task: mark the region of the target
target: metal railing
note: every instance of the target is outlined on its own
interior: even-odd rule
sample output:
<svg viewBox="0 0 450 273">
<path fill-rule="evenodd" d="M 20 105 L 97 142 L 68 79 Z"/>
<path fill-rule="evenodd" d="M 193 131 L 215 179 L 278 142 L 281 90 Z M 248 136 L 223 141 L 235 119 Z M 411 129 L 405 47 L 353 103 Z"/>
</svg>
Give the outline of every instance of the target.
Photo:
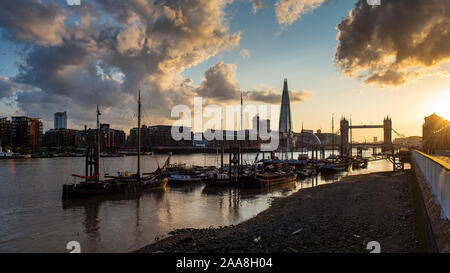
<svg viewBox="0 0 450 273">
<path fill-rule="evenodd" d="M 422 175 L 427 183 L 430 189 L 432 194 L 434 195 L 436 204 L 441 207 L 441 218 L 444 220 L 450 220 L 450 164 L 421 152 L 416 150 L 411 151 L 413 158 L 420 170 Z"/>
</svg>

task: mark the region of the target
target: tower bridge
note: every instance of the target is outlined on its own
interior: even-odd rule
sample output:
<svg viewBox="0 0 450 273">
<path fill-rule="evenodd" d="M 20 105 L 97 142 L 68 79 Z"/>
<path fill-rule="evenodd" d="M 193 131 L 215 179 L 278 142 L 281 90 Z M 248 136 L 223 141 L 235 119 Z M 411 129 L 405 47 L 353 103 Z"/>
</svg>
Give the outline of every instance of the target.
<svg viewBox="0 0 450 273">
<path fill-rule="evenodd" d="M 391 150 L 394 148 L 392 141 L 392 131 L 399 135 L 395 130 L 392 129 L 392 119 L 388 116 L 386 116 L 383 121 L 383 125 L 351 125 L 348 120 L 344 117 L 340 122 L 341 141 L 340 146 L 340 151 L 341 155 L 346 156 L 351 152 L 352 147 L 359 145 L 369 146 L 375 147 L 376 146 L 381 146 L 383 152 Z M 349 142 L 349 135 L 352 140 L 352 130 L 355 129 L 383 129 L 384 137 L 382 144 L 375 143 L 367 144 L 369 143 L 358 144 L 354 144 L 351 142 Z"/>
</svg>

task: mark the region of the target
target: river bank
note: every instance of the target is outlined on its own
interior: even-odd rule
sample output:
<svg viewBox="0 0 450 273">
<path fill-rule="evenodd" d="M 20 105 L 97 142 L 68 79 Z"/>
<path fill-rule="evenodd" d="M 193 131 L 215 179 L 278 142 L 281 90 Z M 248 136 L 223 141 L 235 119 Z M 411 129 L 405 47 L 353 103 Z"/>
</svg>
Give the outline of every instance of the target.
<svg viewBox="0 0 450 273">
<path fill-rule="evenodd" d="M 170 233 L 172 236 L 137 250 L 136 252 L 257 252 L 261 253 L 292 252 L 369 252 L 366 248 L 368 242 L 375 241 L 380 243 L 382 252 L 417 252 L 418 248 L 415 213 L 410 170 L 402 172 L 383 172 L 345 177 L 340 182 L 303 189 L 287 197 L 274 199 L 270 207 L 253 218 L 237 225 L 218 228 L 176 230 Z"/>
</svg>

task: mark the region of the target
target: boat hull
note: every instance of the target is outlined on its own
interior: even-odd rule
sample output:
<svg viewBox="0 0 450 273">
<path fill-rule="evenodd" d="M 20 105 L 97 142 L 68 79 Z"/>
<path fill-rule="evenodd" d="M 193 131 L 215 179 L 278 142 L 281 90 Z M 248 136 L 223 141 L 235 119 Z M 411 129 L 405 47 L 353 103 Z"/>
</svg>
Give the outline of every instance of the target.
<svg viewBox="0 0 450 273">
<path fill-rule="evenodd" d="M 221 179 L 207 178 L 203 180 L 206 184 L 206 185 L 211 186 L 218 186 L 233 185 L 234 183 L 228 179 Z"/>
<path fill-rule="evenodd" d="M 111 183 L 97 182 L 91 183 L 69 184 L 63 185 L 62 199 L 67 199 L 86 198 L 106 195 L 117 194 L 121 194 L 134 193 L 151 189 L 155 189 L 164 188 L 168 182 L 168 178 L 163 178 L 151 181 L 135 182 L 131 181 L 126 183 Z"/>
<path fill-rule="evenodd" d="M 160 179 L 147 182 L 143 182 L 142 184 L 138 186 L 138 189 L 143 190 L 149 189 L 153 189 L 164 188 L 168 182 L 168 179 L 166 178 L 162 178 Z"/>
<path fill-rule="evenodd" d="M 170 177 L 169 175 L 168 179 L 168 183 L 173 184 L 193 183 L 197 182 L 201 182 L 203 180 L 199 177 L 188 177 L 184 178 Z"/>
<path fill-rule="evenodd" d="M 258 184 L 262 186 L 269 186 L 284 183 L 293 182 L 291 181 L 296 181 L 297 177 L 297 173 L 293 172 L 286 175 L 279 176 L 275 177 L 270 177 L 256 176 L 255 179 Z"/>
<path fill-rule="evenodd" d="M 119 194 L 127 192 L 124 186 L 112 187 L 111 186 L 107 187 L 103 187 L 99 181 L 98 185 L 91 185 L 73 184 L 69 184 L 63 185 L 62 199 L 85 198 L 105 195 L 112 194 Z"/>
</svg>

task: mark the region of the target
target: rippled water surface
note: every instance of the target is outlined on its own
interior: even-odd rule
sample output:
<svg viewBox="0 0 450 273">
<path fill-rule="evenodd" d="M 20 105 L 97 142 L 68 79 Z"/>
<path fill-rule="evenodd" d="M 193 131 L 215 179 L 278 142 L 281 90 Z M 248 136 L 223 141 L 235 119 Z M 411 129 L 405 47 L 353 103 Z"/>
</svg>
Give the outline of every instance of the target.
<svg viewBox="0 0 450 273">
<path fill-rule="evenodd" d="M 70 241 L 80 241 L 82 252 L 128 252 L 154 242 L 155 238 L 167 236 L 168 232 L 178 228 L 220 226 L 240 223 L 254 216 L 268 207 L 272 197 L 286 196 L 303 188 L 321 184 L 336 182 L 341 176 L 378 171 L 392 170 L 392 164 L 385 160 L 371 162 L 368 169 L 346 172 L 330 177 L 318 176 L 279 186 L 266 191 L 207 187 L 202 183 L 176 187 L 168 185 L 165 190 L 156 190 L 132 196 L 108 198 L 95 198 L 66 202 L 62 202 L 61 197 L 62 184 L 74 182 L 70 175 L 74 173 L 84 174 L 84 158 L 50 158 L 47 159 L 0 160 L 0 252 L 68 252 L 65 245 Z M 126 170 L 135 171 L 136 157 L 123 158 L 103 158 L 101 165 L 102 172 L 113 173 Z M 172 155 L 172 163 L 179 162 L 200 165 L 217 165 L 217 154 Z M 143 171 L 152 171 L 164 162 L 166 155 L 143 156 L 142 163 Z M 255 154 L 246 155 L 248 160 L 254 159 Z"/>
</svg>

